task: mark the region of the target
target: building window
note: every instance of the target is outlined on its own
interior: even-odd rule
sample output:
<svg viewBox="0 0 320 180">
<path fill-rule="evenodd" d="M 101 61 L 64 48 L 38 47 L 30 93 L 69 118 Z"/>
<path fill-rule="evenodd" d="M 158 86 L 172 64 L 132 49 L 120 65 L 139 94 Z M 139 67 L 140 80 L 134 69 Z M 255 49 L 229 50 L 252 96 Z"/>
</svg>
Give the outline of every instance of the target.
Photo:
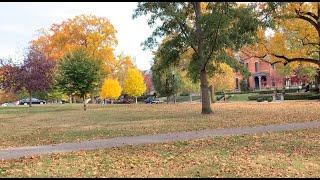
<svg viewBox="0 0 320 180">
<path fill-rule="evenodd" d="M 255 62 L 255 72 L 258 72 L 259 71 L 258 66 L 259 66 L 258 62 Z"/>
</svg>

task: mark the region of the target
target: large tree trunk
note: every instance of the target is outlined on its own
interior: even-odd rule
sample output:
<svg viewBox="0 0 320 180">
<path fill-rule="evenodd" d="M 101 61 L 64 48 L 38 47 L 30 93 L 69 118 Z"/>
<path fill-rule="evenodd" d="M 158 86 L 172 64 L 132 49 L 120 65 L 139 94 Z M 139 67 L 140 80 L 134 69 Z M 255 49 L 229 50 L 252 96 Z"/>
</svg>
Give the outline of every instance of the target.
<svg viewBox="0 0 320 180">
<path fill-rule="evenodd" d="M 137 97 L 135 97 L 135 102 L 137 105 Z"/>
<path fill-rule="evenodd" d="M 210 99 L 209 95 L 208 82 L 207 77 L 206 70 L 202 70 L 200 73 L 200 83 L 201 91 L 202 107 L 202 114 L 208 114 L 212 113 L 212 110 L 210 104 Z"/>
<path fill-rule="evenodd" d="M 29 95 L 29 107 L 32 107 L 32 92 L 30 90 Z"/>
<path fill-rule="evenodd" d="M 83 95 L 83 102 L 84 106 L 84 110 L 85 112 L 87 108 L 86 105 L 86 97 L 87 96 Z"/>
</svg>

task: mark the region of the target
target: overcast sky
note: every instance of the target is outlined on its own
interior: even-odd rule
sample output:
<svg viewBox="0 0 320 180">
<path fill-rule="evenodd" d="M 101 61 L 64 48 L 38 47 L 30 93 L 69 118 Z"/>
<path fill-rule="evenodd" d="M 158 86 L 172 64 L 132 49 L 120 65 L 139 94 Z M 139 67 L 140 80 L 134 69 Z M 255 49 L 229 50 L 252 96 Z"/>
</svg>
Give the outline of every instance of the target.
<svg viewBox="0 0 320 180">
<path fill-rule="evenodd" d="M 84 2 L 30 2 L 0 2 L 0 15 L 1 19 L 0 34 L 0 58 L 11 58 L 15 60 L 21 59 L 24 50 L 27 46 L 29 41 L 37 37 L 37 30 L 50 27 L 52 23 L 60 23 L 69 18 L 82 14 L 90 14 L 108 18 L 114 26 L 117 32 L 118 45 L 116 49 L 116 55 L 122 52 L 133 57 L 138 68 L 142 70 L 150 69 L 152 57 L 150 50 L 144 52 L 140 44 L 151 34 L 152 30 L 147 24 L 145 17 L 140 17 L 137 19 L 132 20 L 132 15 L 137 3 L 135 2 L 92 2 L 88 3 Z"/>
</svg>

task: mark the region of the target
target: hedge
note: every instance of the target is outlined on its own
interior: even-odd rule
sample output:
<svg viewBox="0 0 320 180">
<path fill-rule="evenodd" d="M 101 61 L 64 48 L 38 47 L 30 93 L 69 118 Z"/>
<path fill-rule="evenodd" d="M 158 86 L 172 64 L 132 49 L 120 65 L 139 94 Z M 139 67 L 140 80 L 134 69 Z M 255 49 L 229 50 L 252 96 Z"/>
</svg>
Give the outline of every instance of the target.
<svg viewBox="0 0 320 180">
<path fill-rule="evenodd" d="M 278 88 L 277 93 L 284 93 L 282 92 L 289 93 L 296 93 L 300 90 L 297 88 L 294 88 L 290 89 L 279 89 Z M 260 94 L 273 94 L 275 90 L 263 90 L 261 91 L 256 91 Z M 317 92 L 317 89 L 315 88 L 310 88 L 310 92 Z"/>
<path fill-rule="evenodd" d="M 276 90 L 268 90 L 258 91 L 259 94 L 272 94 L 276 91 L 278 93 L 284 93 L 282 92 L 289 93 L 293 93 L 298 92 L 299 89 L 288 89 L 282 90 L 284 89 L 280 89 Z"/>
<path fill-rule="evenodd" d="M 285 94 L 284 96 L 284 100 L 309 100 L 320 99 L 320 94 L 304 93 L 297 93 L 293 94 Z"/>
<path fill-rule="evenodd" d="M 274 99 L 273 98 L 272 96 L 261 96 L 257 98 L 258 103 L 259 102 L 266 101 L 270 102 Z"/>
</svg>

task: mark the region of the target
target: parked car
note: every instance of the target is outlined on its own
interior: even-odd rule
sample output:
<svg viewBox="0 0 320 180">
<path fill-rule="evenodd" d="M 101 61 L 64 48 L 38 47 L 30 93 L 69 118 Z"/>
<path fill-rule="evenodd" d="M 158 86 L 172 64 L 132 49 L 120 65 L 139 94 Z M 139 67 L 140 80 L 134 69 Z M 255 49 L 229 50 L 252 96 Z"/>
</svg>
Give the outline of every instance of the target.
<svg viewBox="0 0 320 180">
<path fill-rule="evenodd" d="M 46 104 L 46 101 L 37 99 L 38 98 L 31 98 L 31 103 L 34 104 Z M 27 99 L 23 99 L 19 101 L 19 105 L 28 105 L 30 102 L 30 98 L 25 98 Z"/>
<path fill-rule="evenodd" d="M 8 103 L 4 103 L 0 106 L 4 107 L 8 106 Z"/>
<path fill-rule="evenodd" d="M 125 98 L 114 101 L 115 104 L 131 104 L 132 102 L 128 99 L 123 99 Z"/>
<path fill-rule="evenodd" d="M 164 102 L 160 100 L 156 98 L 155 98 L 152 96 L 151 96 L 147 98 L 147 100 L 146 98 L 144 102 L 147 104 L 158 104 Z"/>
<path fill-rule="evenodd" d="M 11 106 L 15 106 L 17 104 L 11 103 L 4 103 L 0 106 L 4 107 Z"/>
</svg>

